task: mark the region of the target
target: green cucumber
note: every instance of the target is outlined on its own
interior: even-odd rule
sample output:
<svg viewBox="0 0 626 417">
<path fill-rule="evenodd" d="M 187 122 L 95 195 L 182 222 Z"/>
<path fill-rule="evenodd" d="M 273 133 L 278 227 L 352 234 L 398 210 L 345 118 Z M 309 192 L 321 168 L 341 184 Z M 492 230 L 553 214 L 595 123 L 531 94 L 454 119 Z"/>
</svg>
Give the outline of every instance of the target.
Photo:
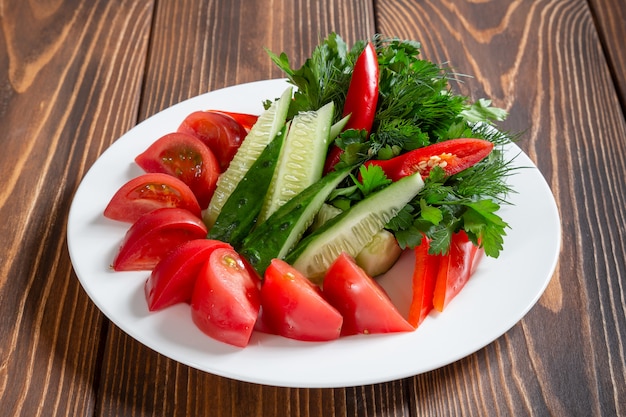
<svg viewBox="0 0 626 417">
<path fill-rule="evenodd" d="M 320 284 L 323 280 L 324 273 L 335 259 L 343 252 L 355 257 L 392 218 L 408 203 L 412 200 L 423 187 L 423 181 L 419 173 L 403 178 L 372 194 L 326 223 L 320 228 L 300 241 L 296 247 L 286 256 L 285 260 L 314 282 Z"/>
<path fill-rule="evenodd" d="M 393 233 L 383 229 L 374 235 L 371 241 L 356 255 L 355 260 L 358 265 L 371 277 L 375 277 L 388 271 L 396 262 L 402 251 Z M 342 213 L 342 210 L 332 205 L 325 203 L 318 212 L 310 229 L 314 231 L 333 218 Z"/>
<path fill-rule="evenodd" d="M 371 241 L 356 255 L 355 260 L 358 265 L 371 277 L 375 277 L 388 271 L 396 262 L 401 255 L 402 251 L 393 233 L 383 229 L 375 235 Z"/>
<path fill-rule="evenodd" d="M 347 124 L 348 121 L 351 115 L 347 115 L 332 125 L 330 130 L 329 137 L 329 141 L 333 141 L 343 130 Z"/>
<path fill-rule="evenodd" d="M 243 240 L 250 232 L 254 226 L 263 203 L 263 197 L 269 187 L 284 140 L 288 124 L 283 130 L 279 131 L 275 138 L 268 144 L 257 159 L 239 182 L 226 201 L 208 233 L 207 238 L 214 239 L 229 243 L 237 249 Z"/>
<path fill-rule="evenodd" d="M 266 147 L 276 136 L 280 129 L 284 126 L 292 96 L 292 87 L 286 89 L 279 99 L 272 104 L 267 110 L 262 113 L 240 146 L 225 172 L 220 175 L 216 188 L 208 207 L 203 214 L 203 221 L 209 229 L 213 226 L 224 205 L 231 194 L 256 160 Z"/>
<path fill-rule="evenodd" d="M 259 217 L 260 223 L 266 220 L 281 206 L 307 187 L 321 178 L 328 148 L 329 134 L 334 113 L 334 104 L 331 102 L 316 111 L 301 112 L 294 117 L 284 143 L 275 172 Z"/>
<path fill-rule="evenodd" d="M 244 239 L 240 252 L 257 271 L 262 276 L 273 258 L 278 258 L 282 259 L 295 245 L 312 222 L 316 214 L 328 196 L 350 172 L 349 168 L 341 171 L 334 171 L 308 187 L 281 206 L 264 222 L 259 224 L 249 236 Z"/>
</svg>

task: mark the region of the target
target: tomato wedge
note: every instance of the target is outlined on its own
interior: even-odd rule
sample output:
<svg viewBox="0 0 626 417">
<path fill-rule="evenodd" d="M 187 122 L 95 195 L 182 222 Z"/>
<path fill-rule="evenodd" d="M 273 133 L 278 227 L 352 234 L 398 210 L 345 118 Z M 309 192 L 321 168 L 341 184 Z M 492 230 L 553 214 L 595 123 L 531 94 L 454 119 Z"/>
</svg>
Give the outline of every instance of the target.
<svg viewBox="0 0 626 417">
<path fill-rule="evenodd" d="M 210 111 L 197 111 L 188 115 L 183 121 L 178 128 L 178 132 L 187 133 L 201 140 L 205 145 L 209 147 L 218 160 L 221 171 L 225 171 L 247 133 L 244 127 L 231 116 L 220 112 Z"/>
<path fill-rule="evenodd" d="M 251 114 L 234 112 L 219 110 L 207 110 L 210 112 L 215 112 L 223 114 L 233 118 L 237 122 L 247 131 L 248 133 L 257 121 L 259 116 Z"/>
<path fill-rule="evenodd" d="M 320 289 L 294 268 L 282 260 L 274 259 L 266 270 L 261 291 L 261 311 L 259 329 L 293 339 L 305 341 L 327 341 L 337 339 L 340 335 L 343 319 L 340 313 L 324 299 Z"/>
<path fill-rule="evenodd" d="M 206 227 L 202 221 L 187 210 L 176 208 L 161 208 L 145 214 L 138 219 L 128 230 L 123 240 L 119 251 L 112 265 L 114 271 L 150 270 L 154 268 L 160 260 L 179 245 L 190 240 L 204 238 L 207 233 Z"/>
<path fill-rule="evenodd" d="M 201 209 L 194 194 L 186 184 L 172 175 L 161 173 L 148 173 L 132 179 L 123 185 L 114 195 L 104 211 L 104 216 L 113 220 L 133 223 L 142 215 L 158 208 L 175 207 L 186 209 L 199 218 L 201 214 Z"/>
<path fill-rule="evenodd" d="M 488 156 L 494 146 L 492 142 L 483 139 L 465 138 L 448 140 L 416 149 L 387 160 L 369 160 L 366 165 L 379 165 L 388 177 L 394 181 L 406 176 L 419 172 L 423 178 L 427 177 L 434 166 L 440 166 L 447 175 L 454 175 L 472 166 Z"/>
<path fill-rule="evenodd" d="M 249 342 L 260 308 L 260 299 L 258 283 L 249 273 L 238 254 L 232 248 L 217 248 L 210 255 L 208 260 L 202 267 L 196 280 L 191 299 L 191 306 L 192 320 L 204 333 L 217 340 L 239 347 L 245 347 Z"/>
<path fill-rule="evenodd" d="M 466 284 L 475 270 L 482 255 L 482 249 L 472 243 L 465 232 L 462 230 L 452 236 L 449 253 L 441 258 L 440 264 L 435 286 L 433 298 L 433 305 L 436 310 L 441 312 L 460 291 Z"/>
<path fill-rule="evenodd" d="M 413 326 L 417 328 L 423 321 L 433 308 L 433 297 L 441 259 L 441 255 L 432 255 L 428 253 L 430 245 L 428 238 L 424 236 L 421 243 L 414 248 L 415 260 L 415 266 L 412 279 L 412 299 L 409 311 L 408 322 Z"/>
<path fill-rule="evenodd" d="M 145 293 L 149 311 L 160 310 L 178 303 L 190 302 L 195 282 L 201 268 L 215 250 L 219 248 L 232 248 L 229 244 L 219 241 L 202 238 L 189 241 L 178 246 L 157 264 L 145 284 Z"/>
<path fill-rule="evenodd" d="M 203 142 L 191 135 L 185 133 L 175 132 L 161 137 L 142 153 L 135 158 L 135 162 L 145 171 L 149 173 L 166 173 L 178 178 L 189 186 L 196 197 L 201 208 L 206 208 L 216 187 L 216 183 L 220 173 L 219 165 L 213 153 Z"/>
<path fill-rule="evenodd" d="M 349 255 L 343 252 L 329 268 L 324 278 L 323 285 L 323 293 L 328 302 L 340 312 L 344 318 L 341 334 L 343 335 L 406 332 L 414 330 L 397 309 L 382 287 L 362 270 Z"/>
</svg>

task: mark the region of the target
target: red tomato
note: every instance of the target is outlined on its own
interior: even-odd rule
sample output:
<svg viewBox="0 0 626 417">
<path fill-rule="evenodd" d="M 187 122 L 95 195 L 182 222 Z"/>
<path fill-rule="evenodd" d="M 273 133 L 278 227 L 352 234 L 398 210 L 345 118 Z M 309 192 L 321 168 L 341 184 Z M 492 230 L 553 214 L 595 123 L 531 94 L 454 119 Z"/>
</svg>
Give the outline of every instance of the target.
<svg viewBox="0 0 626 417">
<path fill-rule="evenodd" d="M 406 176 L 419 172 L 423 178 L 427 177 L 434 166 L 440 166 L 447 175 L 453 175 L 476 164 L 487 156 L 493 148 L 493 143 L 486 140 L 469 138 L 448 140 L 416 149 L 387 160 L 369 160 L 366 165 L 380 165 L 387 177 L 394 181 Z"/>
<path fill-rule="evenodd" d="M 215 112 L 219 113 L 224 114 L 231 117 L 236 121 L 247 131 L 248 133 L 257 121 L 259 116 L 245 113 L 241 113 L 233 112 L 218 110 L 208 110 L 211 112 Z"/>
<path fill-rule="evenodd" d="M 404 318 L 394 305 L 382 287 L 362 270 L 349 255 L 342 253 L 329 268 L 324 278 L 323 290 L 324 296 L 344 317 L 342 335 L 383 333 L 412 331 L 414 329 Z"/>
<path fill-rule="evenodd" d="M 145 293 L 148 304 L 149 310 L 153 311 L 162 309 L 175 304 L 190 301 L 196 279 L 202 266 L 209 258 L 212 252 L 219 248 L 232 248 L 229 244 L 219 241 L 202 238 L 189 241 L 178 246 L 158 263 L 153 270 L 145 285 Z"/>
<path fill-rule="evenodd" d="M 188 134 L 182 133 L 170 133 L 160 138 L 145 151 L 135 158 L 135 162 L 145 171 L 149 173 L 154 173 L 158 172 L 172 175 L 178 178 L 188 185 L 196 197 L 201 208 L 206 208 L 216 187 L 216 183 L 220 173 L 219 165 L 213 153 L 198 139 Z"/>
<path fill-rule="evenodd" d="M 417 328 L 423 321 L 433 308 L 433 299 L 436 281 L 438 273 L 441 256 L 437 255 L 430 255 L 428 252 L 430 244 L 428 239 L 424 236 L 420 245 L 414 247 L 415 261 L 415 267 L 412 279 L 412 287 L 413 291 L 411 304 L 409 309 L 408 322 L 413 326 Z"/>
<path fill-rule="evenodd" d="M 482 249 L 480 249 L 471 242 L 465 232 L 461 230 L 452 237 L 449 253 L 443 256 L 441 260 L 434 291 L 433 301 L 433 305 L 436 310 L 441 312 L 466 284 L 473 273 L 477 265 L 482 253 Z"/>
<path fill-rule="evenodd" d="M 186 117 L 178 128 L 178 132 L 186 133 L 194 136 L 202 141 L 205 145 L 209 147 L 218 160 L 221 172 L 226 169 L 247 134 L 246 129 L 232 117 L 219 112 L 209 111 L 197 111 L 190 114 Z"/>
<path fill-rule="evenodd" d="M 178 208 L 161 208 L 145 214 L 138 219 L 129 229 L 124 238 L 119 251 L 112 265 L 113 269 L 117 271 L 144 270 L 152 270 L 158 262 L 177 246 L 190 240 L 204 238 L 207 234 L 206 226 L 200 219 L 186 210 Z"/>
<path fill-rule="evenodd" d="M 375 47 L 370 41 L 356 61 L 347 94 L 343 110 L 343 116 L 351 115 L 346 125 L 345 129 L 364 129 L 369 133 L 371 130 L 376 111 L 378 96 L 379 66 Z"/>
<path fill-rule="evenodd" d="M 194 322 L 203 332 L 217 340 L 242 348 L 248 344 L 256 322 L 260 306 L 259 288 L 254 277 L 250 275 L 238 254 L 231 248 L 218 248 L 213 251 L 199 273 L 192 293 L 191 306 L 192 318 Z"/>
<path fill-rule="evenodd" d="M 337 339 L 340 335 L 343 318 L 340 313 L 323 298 L 320 289 L 309 281 L 306 277 L 282 260 L 274 259 L 266 270 L 263 284 L 261 288 L 261 300 L 262 308 L 259 328 L 271 333 L 298 340 L 309 341 L 325 341 Z"/>
<path fill-rule="evenodd" d="M 196 198 L 191 190 L 185 183 L 169 174 L 159 173 L 148 173 L 132 179 L 122 186 L 114 195 L 104 211 L 104 216 L 113 220 L 133 223 L 142 215 L 158 208 L 171 207 L 177 207 L 189 210 L 193 214 L 200 218 L 201 210 Z"/>
</svg>

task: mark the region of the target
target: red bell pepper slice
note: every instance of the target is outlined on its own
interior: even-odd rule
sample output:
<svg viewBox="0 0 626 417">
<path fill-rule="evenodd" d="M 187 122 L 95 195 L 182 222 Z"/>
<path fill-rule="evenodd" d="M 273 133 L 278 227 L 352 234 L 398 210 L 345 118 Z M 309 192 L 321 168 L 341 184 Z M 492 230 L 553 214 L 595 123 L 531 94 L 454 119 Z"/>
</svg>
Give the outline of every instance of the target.
<svg viewBox="0 0 626 417">
<path fill-rule="evenodd" d="M 415 268 L 413 274 L 412 288 L 413 292 L 408 317 L 408 322 L 416 328 L 420 325 L 433 308 L 433 299 L 435 288 L 435 284 L 438 276 L 440 263 L 442 258 L 440 255 L 431 255 L 428 253 L 430 245 L 428 238 L 424 236 L 421 243 L 414 248 L 415 260 Z"/>
<path fill-rule="evenodd" d="M 492 142 L 483 139 L 467 138 L 458 138 L 444 141 L 416 149 L 387 160 L 369 160 L 366 165 L 379 165 L 388 177 L 394 181 L 406 176 L 419 172 L 423 178 L 427 177 L 435 165 L 441 167 L 448 176 L 453 175 L 474 165 L 489 155 L 494 146 Z"/>
<path fill-rule="evenodd" d="M 461 231 L 453 235 L 449 252 L 441 260 L 433 297 L 433 305 L 434 309 L 441 312 L 461 290 L 469 280 L 482 256 L 482 249 L 472 243 L 465 231 Z"/>
</svg>

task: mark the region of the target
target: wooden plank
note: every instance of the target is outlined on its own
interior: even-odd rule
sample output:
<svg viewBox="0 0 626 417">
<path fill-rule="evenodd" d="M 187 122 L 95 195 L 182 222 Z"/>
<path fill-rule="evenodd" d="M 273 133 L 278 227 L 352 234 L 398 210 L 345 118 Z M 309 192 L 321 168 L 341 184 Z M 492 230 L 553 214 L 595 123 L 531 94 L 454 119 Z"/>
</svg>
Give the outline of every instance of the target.
<svg viewBox="0 0 626 417">
<path fill-rule="evenodd" d="M 0 154 L 0 175 L 2 182 L 0 193 L 0 259 L 0 315 L 2 319 L 0 378 L 0 402 L 3 415 L 51 415 L 68 416 L 93 414 L 97 395 L 93 382 L 99 371 L 97 364 L 102 352 L 100 342 L 103 318 L 81 288 L 71 268 L 65 239 L 67 214 L 73 193 L 91 163 L 116 137 L 135 123 L 139 90 L 147 47 L 151 5 L 143 2 L 121 4 L 97 1 L 38 2 L 8 1 L 2 2 L 0 20 L 0 115 L 3 150 Z"/>
<path fill-rule="evenodd" d="M 540 168 L 556 197 L 562 218 L 563 244 L 559 265 L 546 292 L 529 314 L 503 337 L 478 353 L 445 368 L 413 378 L 412 397 L 417 415 L 499 415 L 528 414 L 537 415 L 622 414 L 626 403 L 625 378 L 624 348 L 620 338 L 626 328 L 622 284 L 626 278 L 626 247 L 620 232 L 625 225 L 626 173 L 626 124 L 592 15 L 585 1 L 556 2 L 538 1 L 496 2 L 416 2 L 397 0 L 377 2 L 376 17 L 379 31 L 389 36 L 417 39 L 423 42 L 425 56 L 437 62 L 447 62 L 459 72 L 472 75 L 455 88 L 473 98 L 491 97 L 496 104 L 509 110 L 510 117 L 503 127 L 514 132 L 524 132 L 519 143 Z"/>
<path fill-rule="evenodd" d="M 623 110 L 626 114 L 626 70 L 626 49 L 623 42 L 626 38 L 626 4 L 620 0 L 590 0 L 589 4 L 597 26 L 599 34 L 614 81 L 617 88 Z"/>
</svg>

